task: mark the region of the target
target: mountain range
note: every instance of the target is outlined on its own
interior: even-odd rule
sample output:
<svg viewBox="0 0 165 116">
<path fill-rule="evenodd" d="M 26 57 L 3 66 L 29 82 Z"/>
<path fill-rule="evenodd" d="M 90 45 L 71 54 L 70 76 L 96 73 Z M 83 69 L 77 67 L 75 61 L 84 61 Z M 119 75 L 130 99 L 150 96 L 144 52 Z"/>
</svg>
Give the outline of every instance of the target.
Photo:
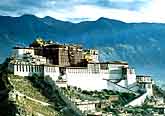
<svg viewBox="0 0 165 116">
<path fill-rule="evenodd" d="M 121 21 L 104 18 L 102 17 L 95 21 L 86 21 L 78 23 L 75 23 L 57 20 L 51 17 L 47 16 L 43 18 L 40 18 L 33 15 L 24 15 L 19 17 L 1 16 L 0 17 L 0 60 L 2 63 L 4 59 L 11 54 L 11 48 L 17 45 L 26 46 L 33 41 L 37 37 L 41 37 L 47 40 L 53 40 L 60 43 L 72 43 L 81 44 L 87 48 L 94 48 L 99 49 L 100 54 L 101 54 L 100 58 L 102 61 L 115 60 L 123 60 L 129 62 L 129 64 L 137 69 L 141 73 L 146 73 L 162 79 L 165 74 L 163 70 L 165 67 L 165 24 L 159 23 L 126 23 Z"/>
</svg>

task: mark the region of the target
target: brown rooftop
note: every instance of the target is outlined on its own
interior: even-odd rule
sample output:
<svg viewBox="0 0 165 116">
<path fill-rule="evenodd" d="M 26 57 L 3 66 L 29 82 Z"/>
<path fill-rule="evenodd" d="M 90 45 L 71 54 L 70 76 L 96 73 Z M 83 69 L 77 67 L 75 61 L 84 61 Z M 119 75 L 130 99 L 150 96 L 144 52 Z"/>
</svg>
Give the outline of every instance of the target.
<svg viewBox="0 0 165 116">
<path fill-rule="evenodd" d="M 136 75 L 136 77 L 152 77 L 149 75 Z"/>
<path fill-rule="evenodd" d="M 128 63 L 123 61 L 113 61 L 108 63 L 113 64 L 123 64 L 128 65 Z"/>
<path fill-rule="evenodd" d="M 88 64 L 121 64 L 128 65 L 128 63 L 127 62 L 119 61 L 112 61 L 108 62 L 103 62 L 91 63 Z"/>
<path fill-rule="evenodd" d="M 48 44 L 43 47 L 63 47 L 61 48 L 68 47 L 73 47 L 82 48 L 81 45 L 74 44 L 68 45 L 70 44 L 62 44 L 55 43 L 51 44 Z"/>
<path fill-rule="evenodd" d="M 13 47 L 13 49 L 33 49 L 33 47 L 25 47 L 15 46 L 17 47 Z"/>
</svg>

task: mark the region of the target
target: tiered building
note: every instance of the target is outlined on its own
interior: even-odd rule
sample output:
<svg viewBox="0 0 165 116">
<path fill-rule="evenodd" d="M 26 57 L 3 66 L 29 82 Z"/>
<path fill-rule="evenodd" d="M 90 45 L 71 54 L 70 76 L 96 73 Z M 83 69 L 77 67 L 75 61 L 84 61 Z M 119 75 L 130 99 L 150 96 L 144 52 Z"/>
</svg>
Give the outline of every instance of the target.
<svg viewBox="0 0 165 116">
<path fill-rule="evenodd" d="M 148 96 L 152 96 L 152 78 L 145 76 L 136 76 L 135 70 L 129 66 L 127 62 L 116 61 L 104 62 L 99 62 L 99 54 L 98 50 L 91 49 L 85 50 L 79 45 L 64 45 L 51 42 L 46 42 L 46 43 L 39 39 L 34 42 L 28 47 L 15 47 L 13 50 L 12 59 L 9 65 L 9 69 L 16 75 L 25 76 L 31 76 L 35 74 L 42 76 L 50 76 L 55 82 L 58 80 L 59 76 L 63 78 L 67 84 L 71 86 L 75 86 L 85 90 L 99 90 L 106 89 L 123 92 L 131 92 L 136 94 L 139 90 L 143 90 L 144 93 L 147 93 Z"/>
</svg>

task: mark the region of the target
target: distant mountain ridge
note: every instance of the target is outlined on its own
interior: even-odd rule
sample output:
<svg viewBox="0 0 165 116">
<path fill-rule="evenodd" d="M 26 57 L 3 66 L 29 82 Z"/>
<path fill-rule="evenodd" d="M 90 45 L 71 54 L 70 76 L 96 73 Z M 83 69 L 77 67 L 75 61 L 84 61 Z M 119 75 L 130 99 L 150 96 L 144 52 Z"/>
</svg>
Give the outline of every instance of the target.
<svg viewBox="0 0 165 116">
<path fill-rule="evenodd" d="M 27 45 L 31 42 L 38 36 L 42 37 L 46 39 L 52 39 L 55 41 L 62 43 L 74 43 L 83 44 L 84 47 L 91 48 L 96 48 L 100 50 L 101 57 L 100 58 L 105 61 L 106 60 L 123 60 L 127 61 L 131 64 L 136 67 L 144 68 L 149 67 L 148 73 L 151 67 L 152 68 L 151 72 L 158 68 L 162 70 L 165 66 L 165 44 L 164 46 L 165 40 L 165 24 L 157 23 L 127 23 L 120 21 L 104 18 L 103 17 L 95 21 L 86 21 L 78 23 L 74 23 L 57 20 L 53 18 L 48 16 L 43 18 L 39 18 L 33 15 L 24 15 L 19 17 L 1 16 L 0 17 L 0 61 L 4 60 L 5 57 L 9 55 L 12 47 L 18 44 Z"/>
</svg>

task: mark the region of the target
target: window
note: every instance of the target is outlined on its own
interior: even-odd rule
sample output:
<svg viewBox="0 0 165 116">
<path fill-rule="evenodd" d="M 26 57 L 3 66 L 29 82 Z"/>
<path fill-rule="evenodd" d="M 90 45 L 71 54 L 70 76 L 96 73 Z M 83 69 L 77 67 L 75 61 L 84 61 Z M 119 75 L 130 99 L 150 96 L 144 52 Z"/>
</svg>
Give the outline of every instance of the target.
<svg viewBox="0 0 165 116">
<path fill-rule="evenodd" d="M 33 66 L 31 66 L 31 70 L 33 73 Z"/>
<path fill-rule="evenodd" d="M 18 72 L 19 68 L 18 63 L 16 66 Z"/>
<path fill-rule="evenodd" d="M 21 64 L 20 66 L 20 73 L 21 71 Z"/>
<path fill-rule="evenodd" d="M 37 66 L 35 64 L 34 68 L 35 66 L 35 72 L 37 72 Z"/>
<path fill-rule="evenodd" d="M 29 64 L 29 72 L 31 72 L 31 66 Z"/>
<path fill-rule="evenodd" d="M 28 68 L 26 64 L 26 72 L 28 72 Z"/>
<path fill-rule="evenodd" d="M 37 70 L 39 73 L 40 69 L 39 71 L 39 66 L 37 66 Z"/>
</svg>

